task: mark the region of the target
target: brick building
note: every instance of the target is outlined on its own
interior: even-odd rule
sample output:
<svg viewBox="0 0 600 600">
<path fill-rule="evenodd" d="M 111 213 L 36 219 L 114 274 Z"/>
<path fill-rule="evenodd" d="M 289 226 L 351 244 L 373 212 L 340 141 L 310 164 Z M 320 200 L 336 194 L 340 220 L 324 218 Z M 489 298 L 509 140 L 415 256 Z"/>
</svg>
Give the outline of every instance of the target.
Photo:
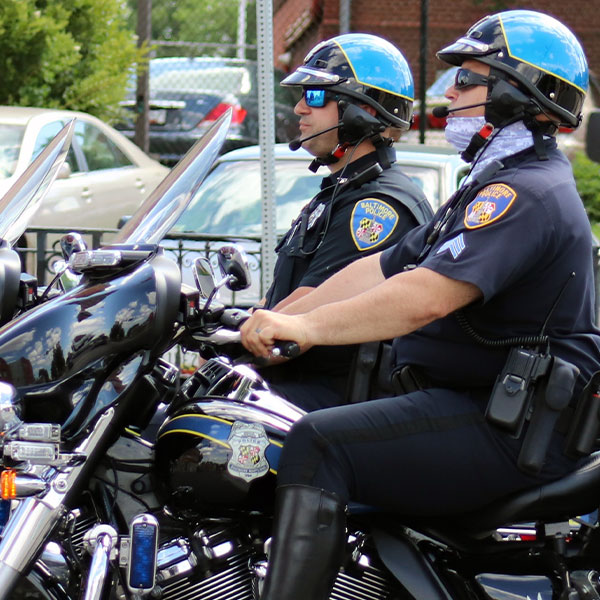
<svg viewBox="0 0 600 600">
<path fill-rule="evenodd" d="M 396 44 L 403 52 L 411 67 L 415 80 L 415 92 L 418 96 L 420 88 L 421 0 L 274 0 L 274 52 L 276 64 L 285 69 L 291 69 L 301 63 L 308 50 L 321 40 L 340 34 L 340 6 L 350 6 L 347 14 L 342 13 L 342 23 L 349 18 L 349 30 L 378 34 Z M 532 0 L 522 3 L 499 0 L 428 0 L 427 73 L 427 85 L 430 85 L 444 65 L 435 56 L 435 52 L 464 33 L 467 27 L 484 15 L 505 9 L 524 8 L 542 11 L 552 15 L 570 27 L 581 41 L 587 54 L 591 70 L 600 76 L 600 0 Z"/>
</svg>

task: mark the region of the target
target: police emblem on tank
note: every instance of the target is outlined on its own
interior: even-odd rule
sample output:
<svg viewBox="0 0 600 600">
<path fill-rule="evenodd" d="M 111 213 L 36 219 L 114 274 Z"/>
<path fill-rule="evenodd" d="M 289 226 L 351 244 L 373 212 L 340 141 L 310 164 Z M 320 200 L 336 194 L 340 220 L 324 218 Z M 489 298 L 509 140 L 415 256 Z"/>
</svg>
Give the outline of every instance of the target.
<svg viewBox="0 0 600 600">
<path fill-rule="evenodd" d="M 263 425 L 256 423 L 248 423 L 237 421 L 232 424 L 231 432 L 228 438 L 228 442 L 233 452 L 227 466 L 228 472 L 233 476 L 249 481 L 265 475 L 269 470 L 270 466 L 265 456 L 265 450 L 270 444 Z"/>
<path fill-rule="evenodd" d="M 380 244 L 386 240 L 394 230 L 398 220 L 398 214 L 390 205 L 380 200 L 369 198 L 356 203 L 353 210 L 351 220 L 351 230 L 353 241 L 359 250 L 364 250 L 372 248 Z"/>
</svg>

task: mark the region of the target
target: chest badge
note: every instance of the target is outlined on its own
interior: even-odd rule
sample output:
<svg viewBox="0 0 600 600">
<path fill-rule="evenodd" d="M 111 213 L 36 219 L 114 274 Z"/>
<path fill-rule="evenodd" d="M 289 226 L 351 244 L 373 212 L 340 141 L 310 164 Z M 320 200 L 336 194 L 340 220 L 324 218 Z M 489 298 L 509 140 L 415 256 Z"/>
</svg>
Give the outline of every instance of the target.
<svg viewBox="0 0 600 600">
<path fill-rule="evenodd" d="M 477 196 L 474 199 L 466 208 L 464 222 L 465 226 L 469 229 L 474 229 L 486 226 L 500 219 L 508 210 L 518 195 L 512 188 L 505 184 L 501 183 L 495 183 L 487 186 L 478 192 Z"/>
<path fill-rule="evenodd" d="M 350 226 L 352 238 L 357 248 L 361 251 L 373 248 L 384 242 L 393 233 L 398 221 L 398 213 L 387 203 L 377 199 L 369 198 L 357 202 L 352 211 Z"/>
<path fill-rule="evenodd" d="M 307 229 L 311 229 L 319 218 L 323 213 L 325 208 L 325 204 L 321 203 L 311 212 L 308 220 Z"/>
</svg>

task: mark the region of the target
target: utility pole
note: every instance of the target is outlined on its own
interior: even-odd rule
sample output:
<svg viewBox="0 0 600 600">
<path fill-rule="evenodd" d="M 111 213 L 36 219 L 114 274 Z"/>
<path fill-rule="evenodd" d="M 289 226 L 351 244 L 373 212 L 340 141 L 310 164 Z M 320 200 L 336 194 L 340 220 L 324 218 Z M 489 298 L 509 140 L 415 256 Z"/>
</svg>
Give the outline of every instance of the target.
<svg viewBox="0 0 600 600">
<path fill-rule="evenodd" d="M 237 35 L 237 58 L 244 59 L 246 58 L 246 29 L 247 15 L 247 0 L 239 0 Z"/>
<path fill-rule="evenodd" d="M 419 127 L 420 143 L 425 144 L 425 132 L 427 124 L 426 101 L 427 72 L 428 46 L 428 0 L 421 0 L 421 14 L 420 37 L 420 92 L 419 96 L 420 104 Z"/>
<path fill-rule="evenodd" d="M 148 152 L 149 148 L 149 71 L 144 69 L 144 73 L 137 73 L 136 106 L 136 121 L 134 141 L 144 152 Z M 149 45 L 151 37 L 151 22 L 152 0 L 138 0 L 138 17 L 137 26 L 138 48 L 142 46 L 145 42 Z"/>
</svg>

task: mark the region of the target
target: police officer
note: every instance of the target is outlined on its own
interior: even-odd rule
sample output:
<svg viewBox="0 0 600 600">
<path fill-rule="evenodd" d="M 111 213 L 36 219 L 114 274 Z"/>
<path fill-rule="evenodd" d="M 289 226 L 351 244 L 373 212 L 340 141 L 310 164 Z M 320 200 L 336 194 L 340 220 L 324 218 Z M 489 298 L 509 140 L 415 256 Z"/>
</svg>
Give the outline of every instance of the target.
<svg viewBox="0 0 600 600">
<path fill-rule="evenodd" d="M 543 13 L 513 9 L 487 17 L 472 26 L 464 36 L 437 54 L 442 60 L 459 67 L 454 84 L 445 92 L 450 101 L 448 135 L 474 161 L 469 180 L 429 223 L 410 232 L 396 246 L 353 263 L 286 310 L 294 315 L 260 311 L 243 325 L 244 344 L 256 354 L 267 355 L 275 339 L 293 339 L 305 349 L 313 345 L 354 343 L 394 336 L 395 362 L 408 376 L 398 378 L 399 396 L 316 411 L 299 420 L 288 435 L 279 465 L 276 520 L 268 573 L 262 600 L 328 599 L 344 547 L 344 508 L 349 499 L 410 515 L 451 515 L 479 508 L 509 493 L 559 477 L 574 468 L 575 460 L 564 453 L 564 430 L 554 418 L 570 397 L 573 404 L 586 381 L 600 368 L 600 333 L 593 324 L 592 238 L 586 214 L 577 193 L 570 164 L 557 148 L 553 134 L 559 126 L 577 127 L 588 82 L 587 63 L 580 43 L 564 25 Z M 521 386 L 535 390 L 533 416 L 525 423 L 528 405 Z M 547 399 L 561 400 L 555 412 Z"/>
<path fill-rule="evenodd" d="M 301 66 L 283 80 L 281 85 L 298 87 L 303 93 L 295 108 L 302 137 L 291 144 L 292 149 L 303 147 L 315 157 L 310 169 L 326 166 L 330 172 L 321 182 L 321 190 L 305 207 L 277 247 L 278 257 L 274 273 L 274 281 L 266 296 L 265 308 L 279 310 L 307 293 L 358 257 L 371 254 L 396 242 L 415 226 L 428 220 L 432 214 L 423 192 L 395 165 L 395 151 L 391 145 L 412 122 L 413 80 L 408 64 L 399 50 L 386 40 L 373 35 L 351 33 L 320 43 L 308 55 Z M 263 374 L 276 389 L 295 404 L 308 410 L 342 403 L 355 350 L 354 346 L 313 348 L 296 361 L 264 369 Z"/>
</svg>

